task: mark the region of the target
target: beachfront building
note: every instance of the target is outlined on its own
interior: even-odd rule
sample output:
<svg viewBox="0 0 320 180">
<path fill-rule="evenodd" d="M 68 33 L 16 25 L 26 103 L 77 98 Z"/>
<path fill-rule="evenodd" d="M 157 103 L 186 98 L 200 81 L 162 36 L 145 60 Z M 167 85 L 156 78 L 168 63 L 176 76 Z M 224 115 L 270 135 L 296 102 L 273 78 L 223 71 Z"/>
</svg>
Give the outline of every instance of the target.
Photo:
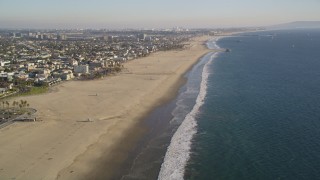
<svg viewBox="0 0 320 180">
<path fill-rule="evenodd" d="M 13 87 L 13 83 L 1 82 L 0 83 L 0 93 L 2 94 L 8 91 L 9 89 L 10 91 Z"/>
<path fill-rule="evenodd" d="M 74 76 L 72 72 L 73 71 L 65 71 L 67 72 L 63 72 L 61 75 L 61 79 L 64 80 L 70 80 L 74 78 Z"/>
<path fill-rule="evenodd" d="M 89 65 L 85 64 L 87 65 L 78 65 L 74 66 L 74 72 L 80 74 L 88 74 L 89 72 Z"/>
<path fill-rule="evenodd" d="M 51 79 L 57 79 L 68 80 L 73 78 L 73 75 L 80 75 L 98 77 L 97 74 L 104 74 L 124 66 L 121 64 L 127 61 L 146 56 L 158 50 L 168 50 L 177 48 L 180 44 L 193 34 L 187 34 L 163 31 L 114 31 L 110 31 L 107 36 L 105 30 L 98 31 L 69 30 L 51 30 L 47 32 L 40 32 L 36 31 L 30 32 L 20 32 L 25 34 L 21 37 L 16 31 L 12 32 L 20 39 L 15 39 L 10 36 L 11 31 L 6 31 L 0 32 L 3 37 L 0 43 L 0 81 L 6 82 L 27 81 L 28 86 L 32 85 L 31 80 L 37 85 L 51 85 Z M 49 41 L 51 39 L 58 41 Z M 17 82 L 14 86 L 18 86 Z"/>
</svg>

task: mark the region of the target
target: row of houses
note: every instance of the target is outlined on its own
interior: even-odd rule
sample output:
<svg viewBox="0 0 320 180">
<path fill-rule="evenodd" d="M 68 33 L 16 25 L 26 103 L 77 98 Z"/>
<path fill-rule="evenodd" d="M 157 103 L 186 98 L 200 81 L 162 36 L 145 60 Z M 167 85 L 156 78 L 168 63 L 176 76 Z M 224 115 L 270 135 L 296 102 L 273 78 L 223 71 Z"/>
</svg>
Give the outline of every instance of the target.
<svg viewBox="0 0 320 180">
<path fill-rule="evenodd" d="M 53 40 L 51 39 L 38 39 L 34 40 L 29 38 L 2 38 L 0 42 L 0 82 L 14 82 L 14 80 L 20 80 L 37 84 L 42 84 L 51 85 L 64 80 L 70 80 L 79 75 L 100 72 L 106 69 L 111 69 L 117 67 L 121 67 L 124 62 L 145 56 L 162 49 L 167 49 L 179 43 L 187 37 L 183 36 L 146 36 L 144 33 L 137 36 L 128 35 L 124 36 L 114 36 L 97 40 L 88 38 L 74 40 L 60 39 Z"/>
</svg>

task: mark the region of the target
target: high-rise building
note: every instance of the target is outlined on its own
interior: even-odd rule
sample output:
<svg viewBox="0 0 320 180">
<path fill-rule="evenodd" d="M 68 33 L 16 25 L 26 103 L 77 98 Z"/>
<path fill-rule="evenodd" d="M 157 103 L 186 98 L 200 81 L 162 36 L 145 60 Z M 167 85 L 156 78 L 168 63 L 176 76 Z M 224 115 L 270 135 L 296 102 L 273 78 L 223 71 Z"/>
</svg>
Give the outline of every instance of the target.
<svg viewBox="0 0 320 180">
<path fill-rule="evenodd" d="M 113 42 L 113 38 L 115 37 L 112 36 L 108 36 L 108 41 L 112 43 Z"/>
<path fill-rule="evenodd" d="M 146 36 L 146 34 L 145 34 L 141 33 L 143 34 L 138 34 L 138 39 L 141 40 L 145 40 Z"/>
<path fill-rule="evenodd" d="M 67 36 L 64 34 L 58 34 L 57 37 L 58 40 L 67 40 Z"/>
</svg>

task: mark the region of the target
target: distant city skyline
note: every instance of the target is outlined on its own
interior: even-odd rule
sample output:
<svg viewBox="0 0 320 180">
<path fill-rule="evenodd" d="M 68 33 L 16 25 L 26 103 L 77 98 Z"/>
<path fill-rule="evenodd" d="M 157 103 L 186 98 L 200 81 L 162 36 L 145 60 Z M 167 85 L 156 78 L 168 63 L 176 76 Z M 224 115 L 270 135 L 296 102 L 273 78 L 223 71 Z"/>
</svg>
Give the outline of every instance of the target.
<svg viewBox="0 0 320 180">
<path fill-rule="evenodd" d="M 135 28 L 169 28 L 173 27 L 196 28 L 235 27 L 260 26 L 264 26 L 295 21 L 320 21 L 320 1 L 316 0 L 307 0 L 303 1 L 293 0 L 263 0 L 259 1 L 253 0 L 223 0 L 203 0 L 199 1 L 191 0 L 163 0 L 159 1 L 143 0 L 130 1 L 128 0 L 109 0 L 107 1 L 99 0 L 32 0 L 28 1 L 18 0 L 0 0 L 0 28 L 103 28 L 112 29 Z"/>
</svg>

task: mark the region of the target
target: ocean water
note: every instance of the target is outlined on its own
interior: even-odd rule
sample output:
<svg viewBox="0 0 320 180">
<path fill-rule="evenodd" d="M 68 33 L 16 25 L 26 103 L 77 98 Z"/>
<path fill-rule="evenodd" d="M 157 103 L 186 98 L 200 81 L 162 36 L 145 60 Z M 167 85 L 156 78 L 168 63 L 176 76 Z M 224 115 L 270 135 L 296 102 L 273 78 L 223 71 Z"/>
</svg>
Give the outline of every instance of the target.
<svg viewBox="0 0 320 180">
<path fill-rule="evenodd" d="M 131 156 L 133 162 L 125 172 L 121 179 L 125 180 L 142 179 L 152 179 L 167 180 L 174 179 L 203 180 L 220 179 L 224 180 L 289 179 L 320 179 L 320 29 L 305 30 L 268 31 L 239 34 L 232 37 L 223 38 L 218 41 L 208 41 L 207 46 L 212 49 L 223 48 L 230 48 L 231 52 L 210 53 L 204 56 L 186 76 L 188 80 L 186 84 L 180 89 L 179 94 L 175 99 L 152 112 L 145 122 L 146 127 L 150 130 L 135 150 Z"/>
<path fill-rule="evenodd" d="M 169 160 L 175 156 L 167 152 L 161 171 L 165 171 L 165 177 L 182 179 L 230 179 L 244 180 L 253 179 L 320 179 L 320 29 L 298 29 L 295 30 L 270 31 L 247 33 L 221 39 L 217 43 L 218 47 L 231 49 L 230 53 L 219 53 L 215 58 L 203 57 L 207 58 L 200 86 L 206 85 L 198 91 L 206 96 L 201 98 L 192 117 L 194 123 L 190 129 L 185 132 L 184 122 L 188 122 L 188 116 L 184 120 L 175 135 L 185 136 L 192 134 L 191 142 L 186 144 L 191 147 L 186 151 L 175 151 L 184 155 L 179 157 L 185 158 L 187 163 L 175 164 Z M 177 146 L 179 139 L 172 138 L 168 151 L 172 151 L 172 146 Z M 166 167 L 173 168 L 177 171 L 167 171 Z"/>
<path fill-rule="evenodd" d="M 127 180 L 157 179 L 159 175 L 159 172 L 164 163 L 168 165 L 166 169 L 161 171 L 162 176 L 158 178 L 167 179 L 172 177 L 171 169 L 179 169 L 179 174 L 174 178 L 183 178 L 184 170 L 191 145 L 191 140 L 196 131 L 195 129 L 194 116 L 197 112 L 204 97 L 206 91 L 202 91 L 199 97 L 200 88 L 206 87 L 203 76 L 207 77 L 203 70 L 208 66 L 208 62 L 213 60 L 216 54 L 212 53 L 209 53 L 202 58 L 185 76 L 187 80 L 186 84 L 180 88 L 178 95 L 175 99 L 155 109 L 145 120 L 144 124 L 149 131 L 140 141 L 130 154 L 130 158 L 127 160 L 128 164 L 121 169 L 125 169 L 119 174 L 123 174 L 118 179 Z M 218 48 L 214 42 L 208 42 L 207 45 L 212 48 Z M 187 136 L 177 136 L 177 134 L 185 134 L 185 131 L 188 131 Z M 168 146 L 171 147 L 169 151 L 175 153 L 168 156 Z M 183 138 L 178 140 L 173 140 L 173 135 L 177 138 Z M 170 158 L 165 159 L 164 161 L 165 155 Z M 181 161 L 176 161 L 177 157 Z M 180 156 L 174 156 L 177 151 L 176 155 L 182 155 Z M 192 134 L 188 132 L 192 130 Z M 178 145 L 174 143 L 178 141 Z M 184 130 L 180 133 L 177 133 L 182 130 Z"/>
</svg>

